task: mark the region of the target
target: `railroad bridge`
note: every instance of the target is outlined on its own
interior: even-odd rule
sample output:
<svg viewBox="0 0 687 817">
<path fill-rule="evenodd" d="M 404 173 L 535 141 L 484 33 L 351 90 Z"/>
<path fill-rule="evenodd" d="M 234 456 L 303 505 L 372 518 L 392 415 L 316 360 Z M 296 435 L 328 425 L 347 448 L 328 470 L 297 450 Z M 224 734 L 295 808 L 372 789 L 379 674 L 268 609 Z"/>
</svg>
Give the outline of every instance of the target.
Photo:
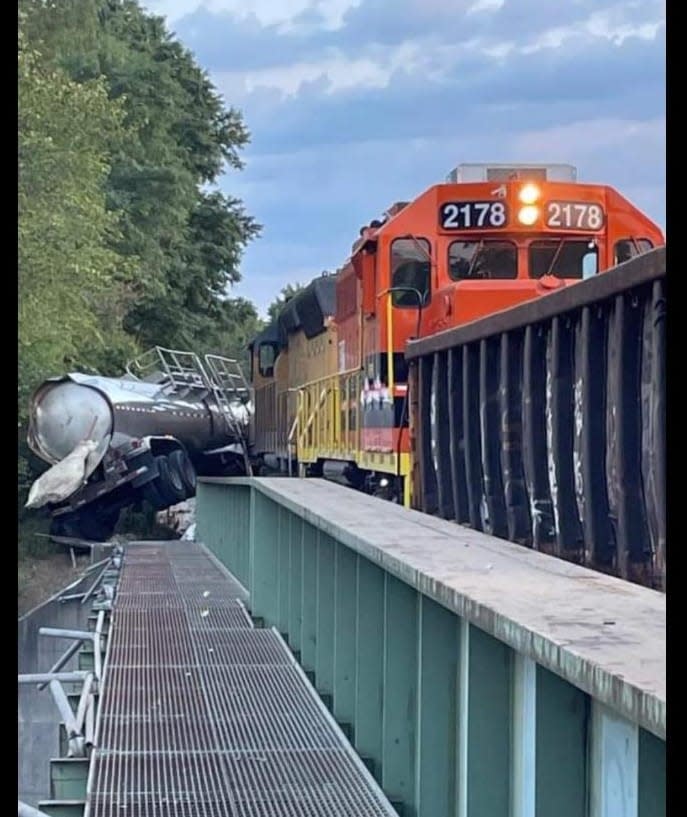
<svg viewBox="0 0 687 817">
<path fill-rule="evenodd" d="M 19 806 L 19 813 L 97 817 L 178 817 L 212 815 L 464 817 L 658 817 L 665 813 L 665 602 L 665 521 L 664 368 L 665 254 L 661 250 L 628 266 L 622 286 L 615 271 L 525 307 L 507 326 L 498 315 L 412 350 L 418 398 L 428 423 L 416 431 L 416 446 L 428 453 L 415 477 L 420 510 L 410 510 L 319 479 L 205 478 L 198 485 L 196 542 L 135 542 L 113 550 L 85 582 L 50 601 L 66 626 L 51 627 L 47 608 L 20 622 L 20 654 L 40 655 L 39 643 L 58 644 L 44 668 L 20 667 L 20 733 L 29 729 L 35 699 L 52 697 L 59 715 L 43 795 Z M 514 394 L 530 394 L 529 417 L 513 418 Z M 40 773 L 20 764 L 20 795 Z M 505 445 L 508 435 L 521 419 L 522 447 Z M 483 412 L 470 401 L 493 392 L 500 396 Z M 539 503 L 523 504 L 535 485 L 543 490 Z M 554 356 L 556 378 L 540 377 Z M 611 408 L 612 424 L 600 422 L 601 407 Z M 465 431 L 462 456 L 455 451 L 459 428 Z M 450 423 L 435 422 L 447 410 Z"/>
</svg>

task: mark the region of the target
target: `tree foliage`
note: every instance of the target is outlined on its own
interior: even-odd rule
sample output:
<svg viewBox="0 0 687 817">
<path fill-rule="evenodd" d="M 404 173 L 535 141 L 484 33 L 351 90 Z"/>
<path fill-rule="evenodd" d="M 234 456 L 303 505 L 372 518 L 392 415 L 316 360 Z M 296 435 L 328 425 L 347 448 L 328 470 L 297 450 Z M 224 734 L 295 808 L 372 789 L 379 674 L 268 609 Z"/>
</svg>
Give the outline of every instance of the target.
<svg viewBox="0 0 687 817">
<path fill-rule="evenodd" d="M 121 259 L 111 246 L 119 237 L 116 214 L 106 208 L 105 183 L 111 168 L 101 134 L 124 135 L 122 106 L 108 99 L 107 90 L 101 79 L 79 84 L 69 79 L 62 70 L 49 65 L 20 36 L 19 67 L 19 302 L 20 418 L 24 410 L 27 390 L 42 376 L 84 359 L 84 350 L 104 349 L 109 342 L 123 343 L 123 332 L 112 319 L 124 299 L 135 269 L 131 259 Z M 110 338 L 103 337 L 102 329 L 109 324 Z"/>
</svg>

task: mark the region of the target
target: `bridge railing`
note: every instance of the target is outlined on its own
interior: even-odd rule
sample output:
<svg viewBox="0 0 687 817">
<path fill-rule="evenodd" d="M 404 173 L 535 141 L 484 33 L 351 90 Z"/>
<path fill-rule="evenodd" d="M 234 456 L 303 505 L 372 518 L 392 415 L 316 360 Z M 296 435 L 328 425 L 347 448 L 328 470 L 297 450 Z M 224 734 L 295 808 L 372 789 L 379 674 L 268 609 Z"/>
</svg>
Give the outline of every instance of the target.
<svg viewBox="0 0 687 817">
<path fill-rule="evenodd" d="M 637 257 L 605 273 L 504 312 L 409 344 L 407 356 L 411 362 L 411 393 L 416 395 L 419 420 L 413 430 L 414 448 L 413 504 L 417 509 L 656 588 L 666 587 L 665 288 L 666 260 L 664 247 Z"/>
<path fill-rule="evenodd" d="M 248 588 L 252 616 L 278 628 L 397 809 L 406 817 L 658 817 L 665 813 L 665 595 L 373 497 L 319 479 L 200 479 L 197 500 L 197 535 Z"/>
</svg>

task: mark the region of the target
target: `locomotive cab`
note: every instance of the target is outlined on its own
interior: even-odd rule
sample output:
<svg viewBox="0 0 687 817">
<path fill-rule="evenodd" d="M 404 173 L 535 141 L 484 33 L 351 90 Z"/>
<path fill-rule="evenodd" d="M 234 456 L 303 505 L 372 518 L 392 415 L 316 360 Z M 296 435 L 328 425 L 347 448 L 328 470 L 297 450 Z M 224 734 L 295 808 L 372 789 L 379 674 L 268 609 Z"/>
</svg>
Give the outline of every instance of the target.
<svg viewBox="0 0 687 817">
<path fill-rule="evenodd" d="M 365 468 L 388 470 L 397 475 L 405 473 L 408 451 L 408 370 L 403 350 L 410 339 L 440 332 L 516 305 L 593 276 L 630 257 L 664 243 L 660 229 L 611 187 L 577 182 L 576 169 L 569 165 L 460 165 L 443 184 L 433 186 L 410 204 L 399 203 L 388 210 L 383 221 L 372 222 L 354 246 L 351 263 L 360 285 L 360 363 L 363 375 L 360 456 Z M 343 310 L 337 317 L 353 340 L 355 320 Z"/>
</svg>

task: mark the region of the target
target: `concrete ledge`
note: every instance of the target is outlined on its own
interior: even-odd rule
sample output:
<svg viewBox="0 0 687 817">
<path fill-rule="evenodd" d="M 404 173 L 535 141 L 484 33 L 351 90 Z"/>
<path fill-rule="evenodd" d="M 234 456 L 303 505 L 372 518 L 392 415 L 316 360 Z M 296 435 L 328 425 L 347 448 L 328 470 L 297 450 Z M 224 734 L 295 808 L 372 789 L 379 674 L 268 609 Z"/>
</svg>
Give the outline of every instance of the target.
<svg viewBox="0 0 687 817">
<path fill-rule="evenodd" d="M 248 485 L 455 613 L 558 675 L 664 741 L 666 736 L 665 641 L 666 596 L 662 593 L 610 577 L 449 522 L 376 499 L 324 480 L 288 478 L 208 478 L 200 481 L 207 484 Z"/>
</svg>

